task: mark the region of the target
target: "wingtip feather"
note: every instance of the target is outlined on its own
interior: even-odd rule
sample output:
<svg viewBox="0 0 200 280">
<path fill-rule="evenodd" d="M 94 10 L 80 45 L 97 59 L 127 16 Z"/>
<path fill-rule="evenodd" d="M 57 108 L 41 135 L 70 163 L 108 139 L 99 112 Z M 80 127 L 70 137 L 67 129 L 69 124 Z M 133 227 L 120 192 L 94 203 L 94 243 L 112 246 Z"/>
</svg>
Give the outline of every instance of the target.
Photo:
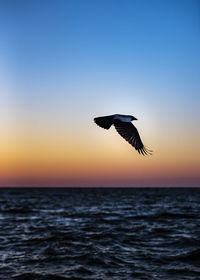
<svg viewBox="0 0 200 280">
<path fill-rule="evenodd" d="M 145 155 L 149 156 L 153 154 L 153 152 L 154 151 L 150 150 L 144 146 L 141 148 L 137 149 L 138 153 L 143 155 L 144 157 Z"/>
</svg>

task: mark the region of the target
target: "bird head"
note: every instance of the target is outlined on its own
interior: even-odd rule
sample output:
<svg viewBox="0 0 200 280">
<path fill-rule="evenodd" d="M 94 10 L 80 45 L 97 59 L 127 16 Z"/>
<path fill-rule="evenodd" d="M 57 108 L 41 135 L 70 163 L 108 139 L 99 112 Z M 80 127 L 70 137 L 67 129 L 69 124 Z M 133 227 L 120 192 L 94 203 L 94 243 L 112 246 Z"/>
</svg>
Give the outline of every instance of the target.
<svg viewBox="0 0 200 280">
<path fill-rule="evenodd" d="M 132 121 L 135 120 L 136 120 L 138 119 L 133 116 L 130 117 L 132 117 Z"/>
</svg>

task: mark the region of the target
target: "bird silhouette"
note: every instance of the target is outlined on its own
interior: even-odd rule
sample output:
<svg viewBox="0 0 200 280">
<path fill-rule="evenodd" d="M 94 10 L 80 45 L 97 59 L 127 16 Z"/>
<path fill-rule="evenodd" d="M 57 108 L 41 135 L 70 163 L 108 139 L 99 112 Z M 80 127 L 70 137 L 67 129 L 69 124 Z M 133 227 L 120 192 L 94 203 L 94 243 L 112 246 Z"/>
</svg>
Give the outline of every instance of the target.
<svg viewBox="0 0 200 280">
<path fill-rule="evenodd" d="M 132 123 L 133 120 L 137 120 L 138 119 L 130 115 L 113 114 L 115 115 L 113 115 L 98 117 L 94 118 L 94 122 L 99 126 L 105 129 L 109 129 L 113 124 L 119 134 L 130 144 L 137 150 L 139 154 L 146 155 L 151 155 L 152 151 L 146 148 L 143 144 L 137 129 L 136 128 Z"/>
</svg>

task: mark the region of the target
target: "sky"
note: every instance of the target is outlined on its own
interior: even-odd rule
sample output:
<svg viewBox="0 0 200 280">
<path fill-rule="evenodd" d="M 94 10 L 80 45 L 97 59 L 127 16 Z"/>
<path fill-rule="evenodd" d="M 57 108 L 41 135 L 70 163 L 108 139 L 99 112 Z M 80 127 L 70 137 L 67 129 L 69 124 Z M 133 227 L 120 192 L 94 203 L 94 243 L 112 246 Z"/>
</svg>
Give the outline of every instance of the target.
<svg viewBox="0 0 200 280">
<path fill-rule="evenodd" d="M 0 186 L 93 186 L 142 187 L 146 186 L 165 187 L 181 186 L 186 187 L 200 186 L 200 26 L 200 2 L 196 0 L 68 0 L 30 0 L 26 1 L 2 0 L 0 4 L 0 128 L 1 132 L 0 145 Z M 123 139 L 119 136 L 113 127 L 107 132 L 94 124 L 93 117 L 115 114 L 116 113 L 134 115 L 138 120 L 134 122 L 141 136 L 144 145 L 153 150 L 153 156 L 142 157 Z"/>
</svg>

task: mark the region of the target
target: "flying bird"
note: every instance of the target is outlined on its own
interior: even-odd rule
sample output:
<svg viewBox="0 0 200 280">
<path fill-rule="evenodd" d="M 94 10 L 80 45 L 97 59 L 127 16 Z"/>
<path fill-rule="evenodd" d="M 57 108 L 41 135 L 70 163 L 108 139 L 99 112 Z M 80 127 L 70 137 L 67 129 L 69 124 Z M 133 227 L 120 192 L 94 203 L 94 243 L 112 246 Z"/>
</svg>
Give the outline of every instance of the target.
<svg viewBox="0 0 200 280">
<path fill-rule="evenodd" d="M 151 155 L 152 151 L 146 148 L 143 144 L 137 129 L 136 128 L 132 123 L 133 120 L 137 120 L 138 119 L 130 115 L 113 114 L 115 115 L 113 115 L 98 117 L 94 118 L 94 122 L 99 126 L 105 129 L 109 129 L 113 124 L 119 134 L 130 144 L 137 150 L 139 154 L 146 155 Z"/>
</svg>

